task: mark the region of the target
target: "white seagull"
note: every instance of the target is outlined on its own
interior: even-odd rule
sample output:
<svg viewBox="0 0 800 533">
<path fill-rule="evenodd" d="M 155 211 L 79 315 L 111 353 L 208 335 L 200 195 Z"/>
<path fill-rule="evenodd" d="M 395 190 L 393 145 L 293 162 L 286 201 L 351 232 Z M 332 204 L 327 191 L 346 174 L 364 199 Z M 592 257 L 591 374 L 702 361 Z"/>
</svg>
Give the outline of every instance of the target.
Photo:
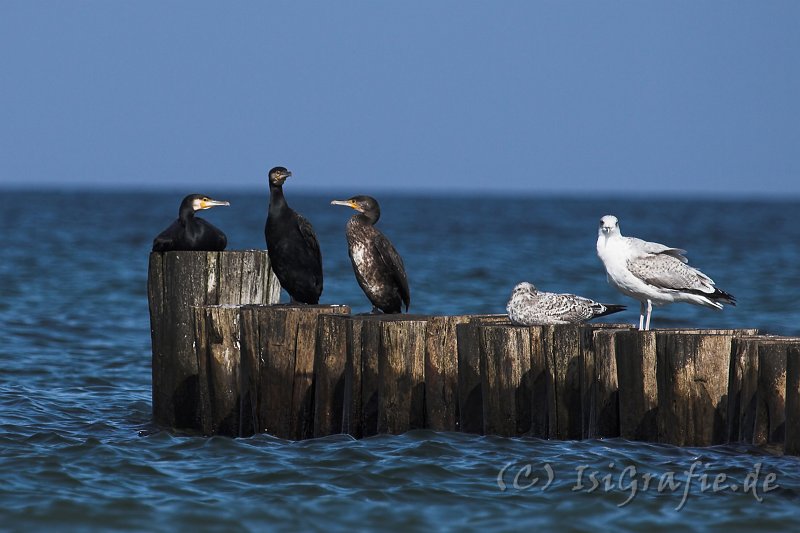
<svg viewBox="0 0 800 533">
<path fill-rule="evenodd" d="M 538 291 L 533 284 L 526 282 L 521 282 L 514 287 L 507 308 L 509 318 L 515 325 L 546 325 L 578 323 L 624 310 L 626 306 L 602 304 L 589 299 L 571 294 L 561 294 Z"/>
<path fill-rule="evenodd" d="M 607 215 L 601 218 L 598 232 L 597 253 L 604 265 L 609 283 L 623 293 L 641 302 L 639 330 L 649 330 L 653 304 L 663 305 L 675 302 L 684 302 L 719 309 L 723 308 L 721 301 L 735 306 L 735 297 L 715 287 L 713 280 L 698 270 L 688 265 L 684 250 L 621 235 L 618 220 L 615 216 Z"/>
</svg>

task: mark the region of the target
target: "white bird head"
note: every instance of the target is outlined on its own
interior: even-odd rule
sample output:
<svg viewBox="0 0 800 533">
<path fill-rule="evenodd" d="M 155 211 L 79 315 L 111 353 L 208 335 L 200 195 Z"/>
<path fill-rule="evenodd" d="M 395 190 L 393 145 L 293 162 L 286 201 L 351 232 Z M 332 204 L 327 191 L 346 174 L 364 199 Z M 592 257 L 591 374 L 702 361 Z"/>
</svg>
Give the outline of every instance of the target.
<svg viewBox="0 0 800 533">
<path fill-rule="evenodd" d="M 536 294 L 537 290 L 534 285 L 528 282 L 521 282 L 516 285 L 512 291 L 512 298 L 525 294 Z"/>
<path fill-rule="evenodd" d="M 598 235 L 601 236 L 605 235 L 606 236 L 619 235 L 620 233 L 619 223 L 617 217 L 610 215 L 606 215 L 601 218 L 598 231 Z"/>
</svg>

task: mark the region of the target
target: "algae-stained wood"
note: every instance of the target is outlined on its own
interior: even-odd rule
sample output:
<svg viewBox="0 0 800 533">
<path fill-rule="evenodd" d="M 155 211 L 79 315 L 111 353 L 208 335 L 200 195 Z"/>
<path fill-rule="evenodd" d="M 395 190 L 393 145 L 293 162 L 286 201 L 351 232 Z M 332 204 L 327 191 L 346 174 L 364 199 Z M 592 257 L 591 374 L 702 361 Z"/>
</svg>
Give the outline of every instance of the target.
<svg viewBox="0 0 800 533">
<path fill-rule="evenodd" d="M 150 254 L 148 274 L 148 296 L 150 312 L 152 346 L 153 412 L 155 422 L 165 426 L 186 429 L 201 429 L 198 367 L 193 341 L 194 331 L 192 307 L 205 305 L 267 303 L 277 301 L 278 282 L 270 269 L 266 250 L 214 252 L 154 252 Z"/>
<path fill-rule="evenodd" d="M 194 308 L 194 329 L 195 347 L 198 366 L 198 382 L 200 413 L 200 430 L 206 435 L 244 436 L 240 420 L 240 339 L 239 306 L 203 306 Z"/>
<path fill-rule="evenodd" d="M 528 328 L 508 325 L 494 325 L 474 324 L 470 326 L 478 329 L 483 417 L 483 433 L 487 435 L 516 436 L 529 433 L 531 425 L 531 338 Z"/>
<path fill-rule="evenodd" d="M 347 362 L 347 350 L 348 332 L 351 322 L 349 315 L 331 314 L 321 314 L 318 319 L 314 371 L 314 436 L 319 437 L 344 432 L 343 421 L 345 403 L 345 377 Z"/>
<path fill-rule="evenodd" d="M 243 306 L 242 311 L 242 353 L 249 376 L 254 368 L 258 369 L 257 377 L 249 379 L 255 391 L 250 394 L 251 401 L 257 402 L 251 407 L 256 413 L 257 431 L 262 431 L 285 439 L 298 440 L 313 437 L 313 375 L 317 336 L 317 319 L 320 314 L 330 313 L 343 314 L 349 311 L 348 307 L 320 305 L 270 305 L 266 306 Z"/>
</svg>

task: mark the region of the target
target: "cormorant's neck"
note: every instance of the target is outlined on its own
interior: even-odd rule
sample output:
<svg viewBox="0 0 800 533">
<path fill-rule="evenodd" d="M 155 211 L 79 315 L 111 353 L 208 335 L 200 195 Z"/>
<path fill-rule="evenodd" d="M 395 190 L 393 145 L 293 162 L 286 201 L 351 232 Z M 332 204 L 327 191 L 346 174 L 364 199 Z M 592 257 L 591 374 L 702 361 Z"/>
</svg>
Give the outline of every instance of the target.
<svg viewBox="0 0 800 533">
<path fill-rule="evenodd" d="M 376 224 L 379 218 L 379 214 L 372 212 L 367 212 L 363 213 L 358 213 L 352 217 L 360 223 L 372 226 Z"/>
<path fill-rule="evenodd" d="M 183 225 L 184 225 L 194 218 L 195 212 L 193 207 L 191 203 L 186 205 L 181 205 L 179 213 L 179 219 Z"/>
<path fill-rule="evenodd" d="M 282 186 L 270 184 L 270 211 L 278 212 L 288 208 L 288 205 L 286 201 L 283 193 Z"/>
</svg>

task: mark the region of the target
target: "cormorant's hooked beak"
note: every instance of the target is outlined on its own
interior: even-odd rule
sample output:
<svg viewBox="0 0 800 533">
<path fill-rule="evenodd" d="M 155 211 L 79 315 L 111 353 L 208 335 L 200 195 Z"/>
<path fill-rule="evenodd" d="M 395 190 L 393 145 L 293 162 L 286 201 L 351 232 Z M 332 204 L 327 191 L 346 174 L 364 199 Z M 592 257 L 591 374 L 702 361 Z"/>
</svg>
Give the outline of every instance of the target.
<svg viewBox="0 0 800 533">
<path fill-rule="evenodd" d="M 333 200 L 332 202 L 331 200 L 331 205 L 340 205 L 349 207 L 357 211 L 361 212 L 361 210 L 356 202 L 351 200 Z"/>
<path fill-rule="evenodd" d="M 208 209 L 217 206 L 230 206 L 230 202 L 226 201 L 216 200 L 208 198 L 210 199 L 203 199 L 199 200 L 199 209 Z"/>
<path fill-rule="evenodd" d="M 275 180 L 277 184 L 282 185 L 284 184 L 287 178 L 292 176 L 292 172 L 288 170 L 286 172 L 282 172 L 277 175 L 276 180 Z"/>
</svg>

